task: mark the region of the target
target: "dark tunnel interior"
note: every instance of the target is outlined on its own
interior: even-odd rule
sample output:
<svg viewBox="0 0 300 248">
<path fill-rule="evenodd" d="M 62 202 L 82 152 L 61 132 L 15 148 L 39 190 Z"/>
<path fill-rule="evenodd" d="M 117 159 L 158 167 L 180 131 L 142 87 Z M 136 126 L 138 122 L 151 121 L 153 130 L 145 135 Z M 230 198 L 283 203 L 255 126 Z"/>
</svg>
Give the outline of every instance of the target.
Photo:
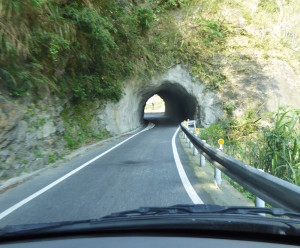
<svg viewBox="0 0 300 248">
<path fill-rule="evenodd" d="M 188 93 L 184 87 L 179 84 L 169 83 L 167 82 L 159 87 L 151 91 L 144 95 L 142 105 L 142 120 L 144 116 L 144 108 L 147 100 L 155 94 L 159 95 L 163 99 L 165 103 L 165 114 L 177 122 L 180 122 L 186 119 L 195 119 L 196 112 L 197 106 L 197 102 L 196 98 Z"/>
</svg>

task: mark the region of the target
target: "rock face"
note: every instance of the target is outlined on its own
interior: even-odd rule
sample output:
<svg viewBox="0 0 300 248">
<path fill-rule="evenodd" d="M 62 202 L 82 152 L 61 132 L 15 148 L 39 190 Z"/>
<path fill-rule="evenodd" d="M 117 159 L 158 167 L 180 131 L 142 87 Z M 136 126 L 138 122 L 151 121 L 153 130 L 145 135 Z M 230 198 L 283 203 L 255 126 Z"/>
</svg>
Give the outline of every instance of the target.
<svg viewBox="0 0 300 248">
<path fill-rule="evenodd" d="M 296 74 L 292 68 L 287 62 L 276 59 L 273 59 L 270 63 L 263 68 L 263 70 L 266 74 L 268 78 L 266 84 L 268 86 L 265 92 L 267 100 L 266 101 L 266 109 L 270 111 L 277 111 L 278 104 L 292 106 L 296 107 L 300 107 L 300 77 Z"/>
<path fill-rule="evenodd" d="M 285 61 L 274 58 L 266 60 L 261 54 L 255 54 L 254 58 L 250 57 L 249 55 L 243 58 L 244 55 L 239 55 L 237 62 L 231 63 L 225 60 L 224 64 L 226 64 L 226 76 L 228 81 L 225 86 L 220 89 L 219 95 L 223 102 L 229 103 L 235 107 L 234 115 L 238 117 L 242 117 L 248 109 L 258 107 L 265 110 L 265 111 L 276 112 L 279 105 L 293 106 L 299 108 L 300 106 L 300 75 L 298 71 Z"/>
<path fill-rule="evenodd" d="M 24 172 L 30 172 L 42 168 L 49 163 L 49 156 L 56 154 L 55 156 L 65 152 L 64 146 L 65 142 L 62 135 L 64 131 L 63 123 L 60 114 L 63 109 L 54 107 L 55 104 L 44 102 L 40 102 L 38 105 L 30 104 L 26 106 L 21 103 L 19 103 L 8 100 L 1 96 L 0 97 L 0 180 L 14 176 Z"/>
<path fill-rule="evenodd" d="M 18 133 L 14 130 L 15 128 L 18 124 L 18 122 L 23 116 L 22 110 L 18 109 L 17 106 L 7 100 L 2 96 L 0 94 L 0 149 L 2 149 L 8 146 L 18 135 Z M 23 137 L 19 137 L 17 138 L 22 138 Z"/>
</svg>

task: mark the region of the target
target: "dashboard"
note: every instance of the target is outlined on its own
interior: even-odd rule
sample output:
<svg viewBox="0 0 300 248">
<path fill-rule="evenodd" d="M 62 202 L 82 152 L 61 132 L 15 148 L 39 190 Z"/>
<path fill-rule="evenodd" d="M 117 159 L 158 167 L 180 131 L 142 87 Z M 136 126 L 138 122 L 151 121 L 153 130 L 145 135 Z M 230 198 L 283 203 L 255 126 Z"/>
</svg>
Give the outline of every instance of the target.
<svg viewBox="0 0 300 248">
<path fill-rule="evenodd" d="M 83 237 L 67 238 L 43 240 L 25 241 L 13 243 L 8 243 L 0 245 L 1 247 L 18 248 L 20 247 L 25 248 L 33 248 L 37 247 L 41 248 L 64 247 L 80 248 L 82 247 L 86 248 L 107 247 L 126 248 L 139 247 L 148 248 L 153 247 L 158 248 L 162 247 L 183 248 L 187 247 L 194 248 L 214 248 L 218 247 L 227 248 L 267 248 L 300 247 L 295 245 L 268 243 L 260 241 L 231 240 L 229 239 L 205 238 L 191 237 L 168 237 L 146 236 L 132 236 L 110 237 Z"/>
</svg>

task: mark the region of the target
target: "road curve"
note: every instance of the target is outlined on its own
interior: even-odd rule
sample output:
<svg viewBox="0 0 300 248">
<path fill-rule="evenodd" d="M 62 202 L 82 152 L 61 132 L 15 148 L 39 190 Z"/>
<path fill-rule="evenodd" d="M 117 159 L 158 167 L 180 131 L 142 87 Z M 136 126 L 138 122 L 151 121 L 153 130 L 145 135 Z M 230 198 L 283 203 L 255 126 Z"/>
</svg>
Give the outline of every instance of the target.
<svg viewBox="0 0 300 248">
<path fill-rule="evenodd" d="M 193 204 L 184 188 L 177 170 L 173 154 L 171 141 L 178 125 L 163 115 L 158 118 L 150 115 L 148 119 L 155 124 L 154 128 L 139 134 L 116 148 L 32 200 L 17 209 L 0 220 L 0 228 L 6 225 L 32 223 L 39 223 L 97 218 L 115 212 L 133 209 L 143 206 L 165 206 L 177 204 Z M 0 194 L 0 213 L 20 201 L 54 181 L 72 169 L 76 168 L 93 156 L 108 149 L 109 145 L 101 150 L 95 151 L 85 158 L 70 162 L 62 168 L 41 175 L 37 178 L 4 193 Z"/>
</svg>

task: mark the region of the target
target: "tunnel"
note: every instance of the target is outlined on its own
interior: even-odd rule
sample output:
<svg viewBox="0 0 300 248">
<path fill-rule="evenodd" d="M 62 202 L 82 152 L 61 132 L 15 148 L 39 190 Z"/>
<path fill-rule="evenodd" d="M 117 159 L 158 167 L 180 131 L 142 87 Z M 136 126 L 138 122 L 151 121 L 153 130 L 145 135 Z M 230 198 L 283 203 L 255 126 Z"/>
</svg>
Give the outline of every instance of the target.
<svg viewBox="0 0 300 248">
<path fill-rule="evenodd" d="M 195 119 L 196 117 L 197 105 L 197 101 L 195 97 L 188 93 L 184 87 L 179 84 L 166 82 L 156 88 L 150 90 L 144 94 L 142 99 L 141 120 L 143 120 L 144 116 L 144 110 L 147 100 L 151 97 L 156 94 L 160 96 L 164 100 L 165 104 L 165 115 L 171 118 L 176 122 L 180 122 L 186 119 Z"/>
<path fill-rule="evenodd" d="M 97 117 L 105 128 L 112 134 L 120 134 L 135 130 L 148 123 L 150 120 L 144 120 L 144 112 L 146 104 L 149 98 L 156 94 L 162 98 L 165 104 L 165 114 L 176 120 L 177 123 L 185 119 L 192 119 L 196 120 L 198 126 L 206 127 L 224 117 L 223 101 L 219 100 L 218 93 L 207 89 L 204 83 L 192 78 L 188 71 L 179 65 L 170 68 L 167 72 L 160 75 L 154 75 L 151 79 L 145 78 L 142 80 L 136 80 L 130 81 L 124 85 L 124 91 L 121 99 L 117 102 L 109 102 L 97 111 Z M 161 119 L 168 119 L 167 117 Z"/>
</svg>

